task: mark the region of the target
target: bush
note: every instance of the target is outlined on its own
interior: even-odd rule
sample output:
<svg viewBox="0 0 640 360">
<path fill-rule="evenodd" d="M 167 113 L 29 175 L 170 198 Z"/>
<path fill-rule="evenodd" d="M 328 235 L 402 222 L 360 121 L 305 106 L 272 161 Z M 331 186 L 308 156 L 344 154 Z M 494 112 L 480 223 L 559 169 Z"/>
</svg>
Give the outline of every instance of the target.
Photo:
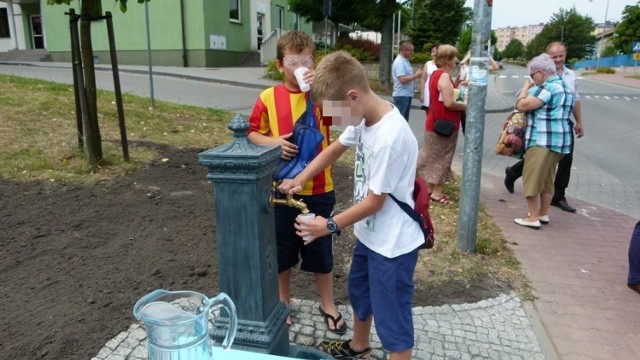
<svg viewBox="0 0 640 360">
<path fill-rule="evenodd" d="M 342 49 L 350 52 L 356 58 L 361 61 L 380 61 L 380 44 L 377 44 L 370 40 L 358 39 L 353 39 L 349 37 L 343 37 L 338 40 L 338 49 Z M 359 56 L 365 57 L 366 59 L 357 58 Z"/>
<path fill-rule="evenodd" d="M 615 70 L 613 68 L 609 67 L 600 67 L 596 69 L 597 74 L 598 73 L 609 74 L 614 74 L 615 72 Z"/>
<path fill-rule="evenodd" d="M 275 58 L 271 60 L 270 60 L 265 70 L 266 76 L 271 79 L 275 80 L 280 81 L 284 80 L 284 74 L 279 71 L 276 65 L 276 60 Z"/>
<path fill-rule="evenodd" d="M 417 53 L 414 53 L 410 60 L 412 64 L 420 64 L 424 65 L 427 61 L 431 60 L 431 57 L 430 52 L 421 52 Z"/>
</svg>

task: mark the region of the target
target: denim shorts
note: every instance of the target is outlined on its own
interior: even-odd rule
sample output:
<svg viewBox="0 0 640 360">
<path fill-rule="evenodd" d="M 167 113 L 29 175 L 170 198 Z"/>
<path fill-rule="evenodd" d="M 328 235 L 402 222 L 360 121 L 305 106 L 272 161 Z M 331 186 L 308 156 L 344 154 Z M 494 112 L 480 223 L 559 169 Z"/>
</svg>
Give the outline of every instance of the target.
<svg viewBox="0 0 640 360">
<path fill-rule="evenodd" d="M 371 250 L 357 240 L 353 253 L 353 258 L 348 280 L 348 289 L 350 301 L 355 315 L 359 320 L 364 321 L 373 314 L 377 333 L 385 350 L 392 352 L 401 352 L 414 347 L 414 332 L 412 316 L 412 301 L 414 289 L 413 279 L 418 257 L 418 248 L 406 254 L 393 258 L 387 258 Z"/>
<path fill-rule="evenodd" d="M 308 245 L 304 245 L 302 238 L 297 235 L 294 225 L 296 217 L 300 214 L 299 210 L 294 208 L 278 205 L 274 209 L 275 218 L 277 253 L 278 271 L 280 273 L 289 269 L 297 265 L 300 259 L 302 259 L 300 270 L 307 272 L 327 274 L 331 272 L 333 268 L 332 234 L 322 237 L 318 238 Z M 336 199 L 333 191 L 324 194 L 304 196 L 295 196 L 295 198 L 303 200 L 310 212 L 314 213 L 325 218 L 329 217 L 334 207 Z"/>
</svg>

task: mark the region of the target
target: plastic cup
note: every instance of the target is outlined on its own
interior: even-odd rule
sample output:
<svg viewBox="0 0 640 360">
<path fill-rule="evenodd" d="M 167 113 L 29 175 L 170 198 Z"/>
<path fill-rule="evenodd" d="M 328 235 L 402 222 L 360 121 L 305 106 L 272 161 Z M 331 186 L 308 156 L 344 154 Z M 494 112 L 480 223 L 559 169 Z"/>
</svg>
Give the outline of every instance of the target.
<svg viewBox="0 0 640 360">
<path fill-rule="evenodd" d="M 309 69 L 306 67 L 299 67 L 294 71 L 294 75 L 298 83 L 300 90 L 304 92 L 308 92 L 310 89 L 310 85 L 304 81 L 304 75 Z"/>
<path fill-rule="evenodd" d="M 309 213 L 305 214 L 302 214 L 298 215 L 298 218 L 302 220 L 299 221 L 302 223 L 306 223 L 306 222 L 314 219 L 315 217 L 315 213 Z M 307 236 L 303 237 L 303 240 L 306 241 L 310 240 L 311 236 Z"/>
</svg>

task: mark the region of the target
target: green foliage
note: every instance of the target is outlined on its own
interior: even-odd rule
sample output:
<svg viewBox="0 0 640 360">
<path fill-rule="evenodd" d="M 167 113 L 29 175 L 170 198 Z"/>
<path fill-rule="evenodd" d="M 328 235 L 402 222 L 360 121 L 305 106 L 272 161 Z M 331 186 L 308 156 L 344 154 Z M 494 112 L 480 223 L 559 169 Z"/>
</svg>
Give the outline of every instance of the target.
<svg viewBox="0 0 640 360">
<path fill-rule="evenodd" d="M 471 46 L 472 36 L 472 27 L 469 27 L 463 31 L 459 38 L 457 47 L 458 51 L 459 56 L 464 56 Z"/>
<path fill-rule="evenodd" d="M 504 58 L 513 59 L 520 58 L 525 55 L 525 47 L 523 43 L 517 39 L 512 39 L 505 48 L 502 53 Z"/>
<path fill-rule="evenodd" d="M 600 67 L 596 69 L 597 74 L 598 73 L 609 74 L 614 74 L 615 72 L 616 71 L 612 68 L 608 67 Z"/>
<path fill-rule="evenodd" d="M 609 57 L 618 55 L 618 50 L 613 45 L 609 45 L 602 51 L 601 56 L 602 57 Z"/>
<path fill-rule="evenodd" d="M 467 52 L 471 48 L 472 44 L 472 29 L 473 28 L 469 27 L 463 31 L 459 38 L 457 47 L 458 51 L 458 54 L 460 58 L 464 57 Z M 491 43 L 495 45 L 497 42 L 497 37 L 494 31 L 492 29 L 491 34 Z M 495 52 L 498 52 L 498 55 L 500 55 L 499 51 L 496 48 L 494 51 L 494 60 L 495 58 Z M 485 48 L 486 50 L 486 45 Z"/>
<path fill-rule="evenodd" d="M 417 53 L 414 53 L 412 57 L 410 59 L 411 63 L 416 64 L 424 64 L 428 61 L 433 59 L 432 58 L 430 52 L 421 52 Z"/>
<path fill-rule="evenodd" d="M 462 30 L 462 26 L 467 20 L 471 18 L 472 9 L 465 6 L 465 0 L 450 0 L 446 1 L 438 0 L 415 0 L 414 7 L 414 17 L 413 26 L 409 32 L 413 43 L 418 49 L 422 48 L 424 44 L 438 42 L 445 44 L 455 44 Z"/>
<path fill-rule="evenodd" d="M 567 50 L 567 58 L 584 58 L 586 50 L 585 46 L 595 42 L 595 37 L 590 34 L 594 27 L 593 20 L 588 16 L 583 16 L 578 13 L 575 8 L 567 10 L 561 8 L 558 13 L 553 14 L 550 21 L 545 25 L 543 29 L 527 46 L 526 57 L 530 59 L 546 51 L 546 47 L 549 43 L 558 41 L 566 44 Z"/>
<path fill-rule="evenodd" d="M 274 80 L 283 81 L 284 79 L 284 74 L 279 71 L 276 65 L 276 59 L 271 59 L 273 60 L 270 60 L 266 67 L 265 72 L 267 77 Z"/>
<path fill-rule="evenodd" d="M 623 53 L 632 53 L 632 43 L 635 41 L 640 41 L 640 1 L 635 5 L 626 5 L 623 11 L 622 20 L 616 29 L 612 39 L 612 43 L 616 49 Z"/>
</svg>

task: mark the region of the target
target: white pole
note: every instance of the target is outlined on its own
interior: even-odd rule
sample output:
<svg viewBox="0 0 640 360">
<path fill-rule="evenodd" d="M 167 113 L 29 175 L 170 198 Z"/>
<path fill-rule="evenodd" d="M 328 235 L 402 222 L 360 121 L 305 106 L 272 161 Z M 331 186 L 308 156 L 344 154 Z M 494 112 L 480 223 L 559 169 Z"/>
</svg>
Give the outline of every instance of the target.
<svg viewBox="0 0 640 360">
<path fill-rule="evenodd" d="M 150 34 L 149 21 L 148 2 L 145 2 L 145 22 L 146 26 L 147 44 L 147 57 L 148 63 L 149 85 L 150 89 L 151 107 L 153 108 L 155 105 L 154 90 L 153 77 L 152 66 L 151 45 Z"/>
<path fill-rule="evenodd" d="M 12 50 L 18 50 L 17 34 L 13 8 L 13 0 L 7 0 L 6 2 L 7 10 L 7 14 L 9 25 L 11 42 L 12 44 Z"/>
</svg>

